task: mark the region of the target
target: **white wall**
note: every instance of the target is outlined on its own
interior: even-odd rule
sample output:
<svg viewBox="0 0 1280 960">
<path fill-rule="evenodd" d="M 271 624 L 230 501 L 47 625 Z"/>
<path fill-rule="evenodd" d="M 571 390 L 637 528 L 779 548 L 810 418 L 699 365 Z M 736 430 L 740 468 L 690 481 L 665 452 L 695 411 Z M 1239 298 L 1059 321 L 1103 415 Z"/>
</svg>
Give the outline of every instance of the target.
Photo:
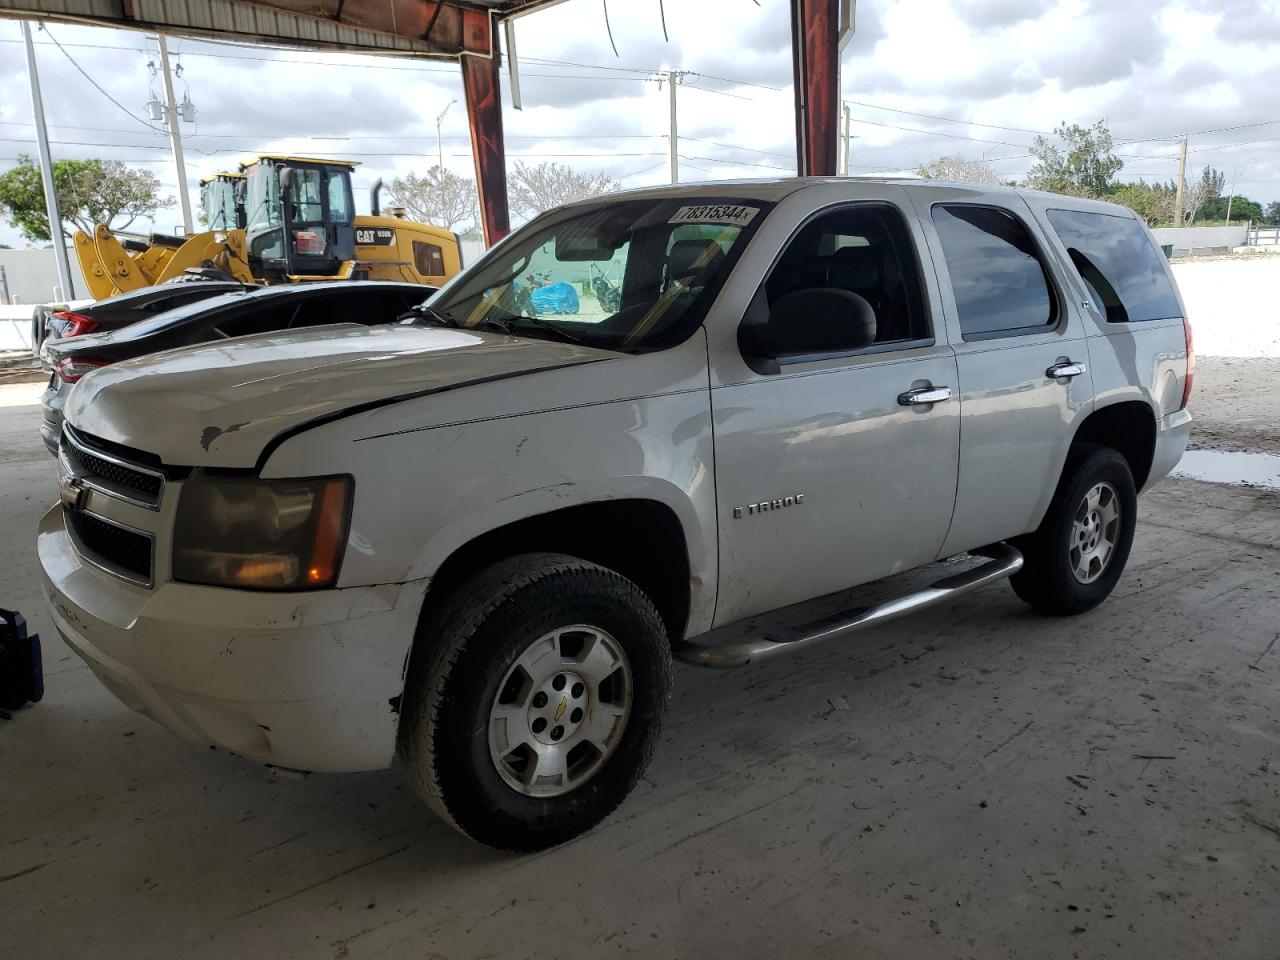
<svg viewBox="0 0 1280 960">
<path fill-rule="evenodd" d="M 0 283 L 0 303 L 21 304 L 31 304 L 52 302 L 56 300 L 72 299 L 65 290 L 60 293 L 54 251 L 50 249 L 0 249 L 0 265 L 4 268 L 5 280 L 9 291 L 7 301 L 4 295 L 4 285 Z M 73 248 L 67 249 L 76 297 L 85 298 L 87 290 Z"/>
<path fill-rule="evenodd" d="M 1247 227 L 1243 221 L 1238 226 L 1212 227 L 1154 228 L 1153 232 L 1161 245 L 1174 244 L 1174 256 L 1186 256 L 1191 250 L 1214 248 L 1229 248 L 1245 244 L 1247 240 Z"/>
</svg>

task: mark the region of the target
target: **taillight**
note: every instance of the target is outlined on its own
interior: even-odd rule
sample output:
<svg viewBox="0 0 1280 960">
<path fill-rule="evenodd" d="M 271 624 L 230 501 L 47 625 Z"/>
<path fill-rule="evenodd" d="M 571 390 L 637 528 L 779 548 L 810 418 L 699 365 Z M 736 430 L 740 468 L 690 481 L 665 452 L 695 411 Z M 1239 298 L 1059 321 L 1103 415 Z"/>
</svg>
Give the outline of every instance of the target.
<svg viewBox="0 0 1280 960">
<path fill-rule="evenodd" d="M 1186 409 L 1192 390 L 1194 381 L 1195 359 L 1192 328 L 1189 319 L 1183 319 L 1187 363 L 1182 400 L 1180 409 Z"/>
<path fill-rule="evenodd" d="M 58 377 L 67 383 L 74 383 L 96 368 L 106 365 L 108 361 L 88 358 L 64 358 L 57 363 L 55 370 Z"/>
<path fill-rule="evenodd" d="M 99 322 L 89 317 L 69 311 L 62 311 L 54 314 L 54 317 L 70 325 L 60 336 L 66 338 L 91 333 L 97 330 L 101 326 Z"/>
</svg>

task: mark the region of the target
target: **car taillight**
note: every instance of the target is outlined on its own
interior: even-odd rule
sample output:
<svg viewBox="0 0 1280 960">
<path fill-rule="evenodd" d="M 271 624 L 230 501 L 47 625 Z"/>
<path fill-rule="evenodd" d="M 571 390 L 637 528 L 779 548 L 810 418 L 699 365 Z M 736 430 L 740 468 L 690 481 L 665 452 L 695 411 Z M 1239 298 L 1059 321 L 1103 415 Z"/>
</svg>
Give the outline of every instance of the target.
<svg viewBox="0 0 1280 960">
<path fill-rule="evenodd" d="M 314 230 L 295 230 L 293 233 L 295 252 L 302 255 L 323 255 L 325 251 L 325 238 Z"/>
<path fill-rule="evenodd" d="M 1188 318 L 1183 319 L 1187 363 L 1182 400 L 1180 409 L 1186 409 L 1193 388 L 1195 365 L 1195 358 L 1192 327 Z"/>
<path fill-rule="evenodd" d="M 57 363 L 55 370 L 58 377 L 67 383 L 74 383 L 96 368 L 106 365 L 107 361 L 89 358 L 64 358 Z"/>
<path fill-rule="evenodd" d="M 62 311 L 54 314 L 54 318 L 70 324 L 60 336 L 66 338 L 91 333 L 97 330 L 100 326 L 99 322 L 89 317 L 69 311 Z"/>
</svg>

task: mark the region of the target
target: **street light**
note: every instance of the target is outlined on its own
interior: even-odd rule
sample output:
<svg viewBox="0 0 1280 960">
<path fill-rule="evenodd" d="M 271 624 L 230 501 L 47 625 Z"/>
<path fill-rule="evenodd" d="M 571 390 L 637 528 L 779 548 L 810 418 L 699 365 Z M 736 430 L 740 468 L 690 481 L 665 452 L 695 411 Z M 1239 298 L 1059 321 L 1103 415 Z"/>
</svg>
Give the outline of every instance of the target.
<svg viewBox="0 0 1280 960">
<path fill-rule="evenodd" d="M 443 156 L 441 130 L 442 122 L 450 107 L 457 102 L 455 98 L 449 102 L 439 114 L 436 121 L 437 129 L 438 165 L 442 176 L 443 174 Z"/>
</svg>

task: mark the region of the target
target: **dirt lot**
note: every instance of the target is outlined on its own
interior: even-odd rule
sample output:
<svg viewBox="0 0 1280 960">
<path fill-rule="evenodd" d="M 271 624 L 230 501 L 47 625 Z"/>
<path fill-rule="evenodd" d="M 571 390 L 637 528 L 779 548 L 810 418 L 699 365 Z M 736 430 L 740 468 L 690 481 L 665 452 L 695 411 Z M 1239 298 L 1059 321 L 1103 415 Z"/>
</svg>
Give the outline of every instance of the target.
<svg viewBox="0 0 1280 960">
<path fill-rule="evenodd" d="M 1196 419 L 1192 442 L 1193 448 L 1280 453 L 1280 358 L 1200 357 L 1197 362 L 1196 380 L 1190 407 Z"/>
<path fill-rule="evenodd" d="M 0 723 L 0 937 L 10 957 L 594 957 L 916 957 L 1263 958 L 1280 956 L 1280 575 L 1280 494 L 1171 479 L 1143 499 L 1137 547 L 1118 593 L 1096 613 L 1067 622 L 1033 616 L 1004 586 L 985 589 L 946 609 L 894 623 L 872 637 L 725 674 L 678 667 L 673 707 L 654 766 L 619 814 L 580 842 L 535 857 L 501 857 L 468 844 L 415 803 L 395 773 L 287 779 L 223 753 L 186 745 L 120 706 L 55 636 L 42 610 L 32 540 L 36 519 L 52 498 L 52 464 L 36 439 L 38 387 L 0 386 L 0 604 L 21 608 L 45 639 L 47 700 Z M 1249 387 L 1258 366 L 1203 363 L 1198 413 L 1232 443 L 1245 443 L 1280 413 L 1272 368 Z M 1256 424 L 1230 422 L 1247 396 L 1270 397 Z"/>
</svg>

